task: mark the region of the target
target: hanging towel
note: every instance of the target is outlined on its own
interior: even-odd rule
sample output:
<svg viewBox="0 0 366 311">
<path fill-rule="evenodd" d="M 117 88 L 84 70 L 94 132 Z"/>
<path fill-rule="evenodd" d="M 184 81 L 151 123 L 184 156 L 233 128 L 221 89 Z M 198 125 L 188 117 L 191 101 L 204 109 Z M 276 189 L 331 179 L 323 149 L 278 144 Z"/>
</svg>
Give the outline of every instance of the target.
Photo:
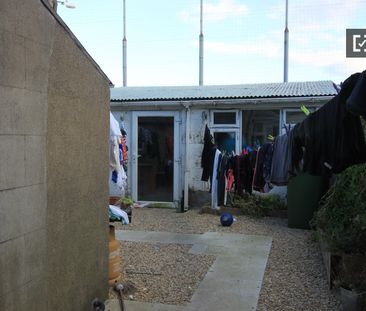
<svg viewBox="0 0 366 311">
<path fill-rule="evenodd" d="M 211 208 L 214 209 L 218 209 L 218 185 L 217 174 L 218 170 L 219 160 L 221 153 L 218 149 L 216 149 L 214 158 L 214 162 L 212 174 L 211 194 Z"/>
</svg>

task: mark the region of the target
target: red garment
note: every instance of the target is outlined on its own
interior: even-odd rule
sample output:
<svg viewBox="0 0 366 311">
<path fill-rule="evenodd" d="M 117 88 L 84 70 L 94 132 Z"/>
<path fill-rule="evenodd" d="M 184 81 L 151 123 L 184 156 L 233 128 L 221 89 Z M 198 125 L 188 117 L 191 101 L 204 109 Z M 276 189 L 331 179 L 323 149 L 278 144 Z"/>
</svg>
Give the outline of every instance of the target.
<svg viewBox="0 0 366 311">
<path fill-rule="evenodd" d="M 126 140 L 125 136 L 122 136 L 121 138 L 122 152 L 122 156 L 123 162 L 127 162 L 128 160 L 127 148 L 126 144 Z"/>
<path fill-rule="evenodd" d="M 226 191 L 231 191 L 232 187 L 233 187 L 234 179 L 233 169 L 228 169 L 227 174 L 227 184 Z"/>
</svg>

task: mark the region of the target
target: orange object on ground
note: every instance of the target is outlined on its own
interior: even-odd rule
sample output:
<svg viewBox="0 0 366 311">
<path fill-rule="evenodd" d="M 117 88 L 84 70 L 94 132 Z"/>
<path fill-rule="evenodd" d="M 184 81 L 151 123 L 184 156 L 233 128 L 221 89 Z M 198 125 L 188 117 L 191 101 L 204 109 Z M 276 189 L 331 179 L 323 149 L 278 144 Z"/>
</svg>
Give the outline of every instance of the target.
<svg viewBox="0 0 366 311">
<path fill-rule="evenodd" d="M 120 246 L 118 240 L 115 239 L 115 227 L 111 224 L 109 227 L 109 266 L 108 268 L 109 286 L 112 286 L 121 279 L 121 267 Z"/>
</svg>

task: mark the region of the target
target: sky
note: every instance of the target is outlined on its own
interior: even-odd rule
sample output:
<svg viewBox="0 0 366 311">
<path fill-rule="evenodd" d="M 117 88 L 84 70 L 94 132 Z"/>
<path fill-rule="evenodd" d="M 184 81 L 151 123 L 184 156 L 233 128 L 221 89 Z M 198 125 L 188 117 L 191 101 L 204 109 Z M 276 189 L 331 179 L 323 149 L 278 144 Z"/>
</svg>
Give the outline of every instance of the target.
<svg viewBox="0 0 366 311">
<path fill-rule="evenodd" d="M 275 82 L 283 82 L 285 7 L 285 0 L 246 0 L 203 0 L 204 68 L 203 79 L 205 85 L 220 85 Z M 126 0 L 127 70 L 127 86 L 167 86 L 198 85 L 199 71 L 199 16 L 200 0 Z M 366 58 L 346 58 L 346 28 L 366 28 L 366 0 L 289 0 L 289 58 L 288 81 L 306 81 L 329 80 L 339 83 L 352 74 L 366 69 Z M 59 4 L 58 13 L 94 59 L 117 87 L 122 85 L 123 0 L 68 0 L 77 7 L 71 10 Z"/>
</svg>

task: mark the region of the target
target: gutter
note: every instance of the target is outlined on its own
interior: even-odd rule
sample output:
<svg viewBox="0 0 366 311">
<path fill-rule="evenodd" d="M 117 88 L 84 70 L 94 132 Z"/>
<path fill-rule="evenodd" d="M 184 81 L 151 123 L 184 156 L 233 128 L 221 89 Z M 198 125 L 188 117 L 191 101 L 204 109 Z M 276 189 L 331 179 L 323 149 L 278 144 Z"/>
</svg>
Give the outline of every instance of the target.
<svg viewBox="0 0 366 311">
<path fill-rule="evenodd" d="M 336 95 L 332 95 L 328 96 L 297 97 L 279 98 L 258 98 L 242 99 L 238 98 L 230 99 L 210 99 L 174 100 L 167 101 L 167 100 L 126 100 L 128 101 L 120 100 L 110 100 L 110 106 L 114 108 L 121 107 L 125 109 L 127 108 L 131 108 L 131 110 L 136 110 L 150 108 L 154 108 L 154 110 L 162 110 L 170 108 L 174 108 L 177 109 L 180 105 L 187 106 L 193 106 L 203 108 L 211 108 L 220 105 L 224 105 L 226 109 L 234 108 L 249 109 L 264 109 L 279 108 L 294 107 L 299 104 L 314 105 L 324 104 L 332 99 Z"/>
</svg>

